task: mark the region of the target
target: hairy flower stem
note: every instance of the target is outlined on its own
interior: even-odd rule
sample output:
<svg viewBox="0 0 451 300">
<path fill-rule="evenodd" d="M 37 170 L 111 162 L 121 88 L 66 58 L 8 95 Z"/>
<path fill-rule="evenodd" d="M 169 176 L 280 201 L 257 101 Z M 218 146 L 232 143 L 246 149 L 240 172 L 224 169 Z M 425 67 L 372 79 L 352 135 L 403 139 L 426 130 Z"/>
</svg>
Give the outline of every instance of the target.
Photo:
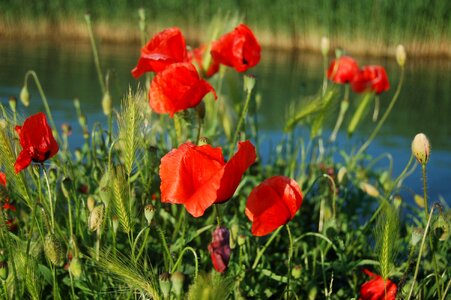
<svg viewBox="0 0 451 300">
<path fill-rule="evenodd" d="M 256 259 L 255 260 L 251 268 L 254 269 L 257 267 L 259 261 L 264 253 L 271 243 L 273 241 L 280 231 L 282 227 L 279 227 L 271 236 L 266 243 L 263 248 L 260 249 L 257 253 Z"/>
<path fill-rule="evenodd" d="M 436 281 L 438 294 L 440 300 L 441 299 L 442 291 L 442 286 L 439 273 L 438 272 L 438 268 L 435 253 L 433 246 L 432 236 L 429 235 L 429 244 L 432 255 L 434 270 L 435 277 Z M 422 165 L 421 163 L 422 168 L 423 188 L 424 204 L 425 218 L 427 221 L 428 215 L 428 200 L 427 185 L 426 164 L 427 163 L 423 163 Z"/>
<path fill-rule="evenodd" d="M 177 146 L 181 144 L 183 141 L 183 134 L 182 121 L 182 117 L 178 115 L 180 114 L 175 114 L 173 119 L 176 136 L 176 140 Z"/>
<path fill-rule="evenodd" d="M 411 298 L 415 284 L 415 283 L 418 273 L 424 246 L 426 238 L 430 225 L 433 213 L 435 206 L 433 206 L 429 214 L 426 227 L 424 232 L 420 246 L 419 252 L 416 265 L 412 285 L 411 283 L 411 288 L 408 295 L 407 300 Z M 440 296 L 439 299 L 441 298 Z"/>
<path fill-rule="evenodd" d="M 31 70 L 30 70 L 25 74 L 24 85 L 25 86 L 27 86 L 28 77 L 30 77 L 30 76 L 34 79 L 36 86 L 38 89 L 40 95 L 47 115 L 52 128 L 52 132 L 54 135 L 58 143 L 61 143 L 61 140 L 57 130 L 55 129 L 57 128 L 53 119 L 50 108 L 49 107 L 47 99 L 44 92 L 41 84 L 35 71 Z"/>
<path fill-rule="evenodd" d="M 339 130 L 343 122 L 344 118 L 345 115 L 349 107 L 349 85 L 345 85 L 345 94 L 340 106 L 339 116 L 338 117 L 335 126 L 331 135 L 328 140 L 333 143 L 336 139 Z"/>
<path fill-rule="evenodd" d="M 47 187 L 48 195 L 48 199 L 50 208 L 50 212 L 51 224 L 50 223 L 52 233 L 56 232 L 55 231 L 55 226 L 54 209 L 54 205 L 53 201 L 52 196 L 50 185 L 48 177 L 46 170 L 43 165 L 44 164 L 41 164 L 41 168 L 43 172 Z"/>
<path fill-rule="evenodd" d="M 91 18 L 89 14 L 85 14 L 85 20 L 87 24 L 88 30 L 89 35 L 95 63 L 97 74 L 102 93 L 103 94 L 106 92 L 106 88 L 105 83 L 103 79 L 104 78 L 102 72 L 100 65 L 99 55 L 98 54 L 96 45 L 92 28 Z"/>
<path fill-rule="evenodd" d="M 381 118 L 376 126 L 373 130 L 370 136 L 367 140 L 359 149 L 355 155 L 353 157 L 355 158 L 352 160 L 355 164 L 356 159 L 365 151 L 376 136 L 388 117 L 396 102 L 399 97 L 404 78 L 404 67 L 401 67 L 401 72 L 400 79 L 398 83 L 396 91 L 387 109 L 384 114 Z"/>
<path fill-rule="evenodd" d="M 233 137 L 232 143 L 230 147 L 229 155 L 233 154 L 233 150 L 236 146 L 241 128 L 246 117 L 251 97 L 252 91 L 252 89 L 248 89 L 246 93 L 246 99 L 240 115 L 236 129 L 234 134 Z"/>
<path fill-rule="evenodd" d="M 287 288 L 286 299 L 290 299 L 290 289 L 291 269 L 291 262 L 293 254 L 293 241 L 291 232 L 288 224 L 285 225 L 288 234 L 289 240 L 288 257 L 288 261 L 287 266 L 288 264 L 287 281 Z"/>
</svg>

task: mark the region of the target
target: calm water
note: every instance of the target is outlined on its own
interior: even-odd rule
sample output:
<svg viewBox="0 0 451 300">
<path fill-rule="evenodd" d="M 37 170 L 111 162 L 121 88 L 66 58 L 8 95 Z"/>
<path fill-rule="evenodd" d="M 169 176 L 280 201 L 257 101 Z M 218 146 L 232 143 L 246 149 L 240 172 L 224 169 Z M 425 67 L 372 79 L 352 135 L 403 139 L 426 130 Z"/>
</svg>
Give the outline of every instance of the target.
<svg viewBox="0 0 451 300">
<path fill-rule="evenodd" d="M 410 157 L 410 143 L 416 133 L 423 132 L 429 136 L 433 148 L 428 171 L 428 176 L 431 201 L 436 201 L 441 194 L 451 204 L 451 124 L 449 117 L 451 110 L 451 60 L 424 60 L 420 61 L 408 61 L 405 84 L 403 90 L 394 110 L 381 131 L 377 140 L 373 142 L 368 151 L 373 157 L 389 151 L 394 157 L 394 177 L 399 174 Z M 23 77 L 27 70 L 33 69 L 37 72 L 47 96 L 58 127 L 62 122 L 76 123 L 72 100 L 78 97 L 90 124 L 104 120 L 100 103 L 101 95 L 89 44 L 71 43 L 58 44 L 46 43 L 19 43 L 11 41 L 2 41 L 0 45 L 0 100 L 5 106 L 9 95 L 18 95 L 23 83 Z M 262 135 L 262 156 L 269 156 L 273 145 L 280 139 L 285 120 L 287 105 L 290 101 L 298 102 L 315 93 L 321 85 L 322 77 L 322 62 L 318 55 L 299 53 L 290 53 L 264 52 L 259 66 L 253 70 L 257 78 L 258 89 L 263 96 L 260 116 Z M 129 87 L 136 87 L 137 83 L 130 74 L 130 70 L 135 66 L 139 52 L 139 46 L 101 45 L 99 50 L 103 67 L 111 70 L 113 75 L 112 90 L 117 106 L 120 98 Z M 359 64 L 381 64 L 386 66 L 393 89 L 381 98 L 382 107 L 386 106 L 394 91 L 399 75 L 399 71 L 393 59 L 358 58 Z M 344 135 L 339 136 L 338 146 L 349 152 L 353 145 L 361 143 L 373 127 L 368 120 L 352 140 L 348 140 Z M 422 193 L 420 167 L 405 181 L 405 185 L 415 193 Z M 44 109 L 33 84 L 29 84 L 32 97 L 32 105 L 23 114 L 28 115 Z M 76 143 L 77 135 L 82 136 L 74 125 L 74 133 L 72 143 Z M 329 127 L 335 122 L 336 114 L 331 114 Z M 412 197 L 410 192 L 406 192 L 406 198 Z"/>
</svg>

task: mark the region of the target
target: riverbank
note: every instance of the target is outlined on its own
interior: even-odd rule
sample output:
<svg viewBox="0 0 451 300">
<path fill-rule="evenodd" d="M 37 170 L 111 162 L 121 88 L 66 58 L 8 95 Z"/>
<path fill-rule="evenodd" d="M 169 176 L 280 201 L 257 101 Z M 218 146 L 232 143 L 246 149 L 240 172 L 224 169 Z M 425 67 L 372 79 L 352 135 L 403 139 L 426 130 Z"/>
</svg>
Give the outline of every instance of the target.
<svg viewBox="0 0 451 300">
<path fill-rule="evenodd" d="M 309 51 L 319 51 L 321 36 L 330 37 L 332 48 L 343 48 L 355 55 L 392 56 L 397 44 L 404 44 L 410 57 L 444 57 L 451 58 L 451 22 L 449 14 L 451 4 L 446 1 L 427 3 L 422 0 L 379 1 L 365 0 L 359 2 L 343 0 L 339 4 L 334 1 L 273 1 L 261 0 L 257 6 L 249 1 L 226 1 L 196 5 L 174 1 L 156 1 L 149 3 L 144 7 L 148 37 L 166 27 L 175 26 L 182 28 L 187 39 L 195 43 L 210 29 L 212 20 L 216 18 L 242 20 L 254 30 L 263 46 L 268 48 Z M 51 0 L 40 3 L 40 1 L 26 3 L 21 0 L 0 0 L 0 38 L 31 40 L 41 39 L 68 40 L 89 40 L 84 17 L 85 12 L 89 12 L 92 17 L 96 38 L 103 43 L 140 43 L 140 38 L 138 10 L 142 3 L 133 0 L 117 2 L 113 6 L 108 0 L 99 0 L 95 2 Z"/>
</svg>

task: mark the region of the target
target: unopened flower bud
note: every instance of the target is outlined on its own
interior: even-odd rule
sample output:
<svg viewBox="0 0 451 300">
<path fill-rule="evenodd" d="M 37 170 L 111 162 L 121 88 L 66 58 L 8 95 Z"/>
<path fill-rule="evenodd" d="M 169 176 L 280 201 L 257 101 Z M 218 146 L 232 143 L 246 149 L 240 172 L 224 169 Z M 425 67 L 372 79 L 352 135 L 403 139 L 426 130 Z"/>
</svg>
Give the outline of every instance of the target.
<svg viewBox="0 0 451 300">
<path fill-rule="evenodd" d="M 416 246 L 420 240 L 421 240 L 424 233 L 423 229 L 419 228 L 415 228 L 412 230 L 411 237 L 411 244 L 412 246 Z"/>
<path fill-rule="evenodd" d="M 171 286 L 170 278 L 170 274 L 166 272 L 165 272 L 161 274 L 160 273 L 159 279 L 160 289 L 163 295 L 164 300 L 165 299 L 168 298 L 170 292 Z"/>
<path fill-rule="evenodd" d="M 230 234 L 228 229 L 223 227 L 217 227 L 212 234 L 212 242 L 208 246 L 208 250 L 210 254 L 214 267 L 217 272 L 223 273 L 227 269 L 230 257 L 231 250 L 230 247 Z"/>
<path fill-rule="evenodd" d="M 184 277 L 183 273 L 179 272 L 174 272 L 171 276 L 172 287 L 173 287 L 174 292 L 177 297 L 180 297 L 183 289 Z"/>
<path fill-rule="evenodd" d="M 21 90 L 20 93 L 19 97 L 24 106 L 28 107 L 30 103 L 30 95 L 28 90 L 27 85 L 24 85 Z"/>
<path fill-rule="evenodd" d="M 446 241 L 449 236 L 449 224 L 445 219 L 441 213 L 438 218 L 433 227 L 435 234 L 440 241 Z"/>
<path fill-rule="evenodd" d="M 238 237 L 237 242 L 240 247 L 244 245 L 246 240 L 246 236 L 242 234 L 238 235 Z"/>
<path fill-rule="evenodd" d="M 405 63 L 406 59 L 406 53 L 405 49 L 403 45 L 398 45 L 396 49 L 396 59 L 399 66 L 403 67 Z"/>
<path fill-rule="evenodd" d="M 119 225 L 119 220 L 117 216 L 113 216 L 112 219 L 112 226 L 114 234 L 117 234 L 117 232 Z"/>
<path fill-rule="evenodd" d="M 430 144 L 428 139 L 425 134 L 421 133 L 418 133 L 414 138 L 411 146 L 413 155 L 416 157 L 417 161 L 421 164 L 425 164 L 428 162 L 430 154 Z"/>
<path fill-rule="evenodd" d="M 362 190 L 370 196 L 377 198 L 380 194 L 376 187 L 370 184 L 365 182 L 361 182 L 360 185 L 359 185 Z"/>
<path fill-rule="evenodd" d="M 256 81 L 255 77 L 253 76 L 248 75 L 244 75 L 244 89 L 247 93 L 251 93 L 255 85 Z"/>
<path fill-rule="evenodd" d="M 399 209 L 403 201 L 402 197 L 400 196 L 402 195 L 395 195 L 393 198 L 393 202 L 397 210 L 398 209 Z"/>
<path fill-rule="evenodd" d="M 106 91 L 103 96 L 102 101 L 102 107 L 104 115 L 108 116 L 111 114 L 112 110 L 112 99 L 110 94 L 109 91 Z"/>
<path fill-rule="evenodd" d="M 81 149 L 77 148 L 74 152 L 76 161 L 78 161 L 78 162 L 82 160 L 83 159 L 83 155 Z"/>
<path fill-rule="evenodd" d="M 301 270 L 302 272 L 302 267 L 300 265 L 296 265 L 294 266 L 293 267 L 291 273 L 294 279 L 298 279 L 300 278 L 302 273 Z"/>
<path fill-rule="evenodd" d="M 329 52 L 330 48 L 330 40 L 326 37 L 322 37 L 321 42 L 321 51 L 323 56 L 327 56 Z"/>
<path fill-rule="evenodd" d="M 88 223 L 88 227 L 90 231 L 95 231 L 100 229 L 102 225 L 104 217 L 104 206 L 105 205 L 102 204 L 95 206 L 92 210 L 89 216 Z"/>
<path fill-rule="evenodd" d="M 76 257 L 74 257 L 71 261 L 70 263 L 69 270 L 71 273 L 75 278 L 79 278 L 82 272 L 82 265 L 80 260 Z"/>
<path fill-rule="evenodd" d="M 60 267 L 64 265 L 65 253 L 65 247 L 62 241 L 53 234 L 50 233 L 46 235 L 44 243 L 44 251 L 45 255 L 51 262 L 53 264 Z"/>
<path fill-rule="evenodd" d="M 338 183 L 340 183 L 340 184 L 344 182 L 346 174 L 347 174 L 347 168 L 343 166 L 338 170 L 337 177 Z"/>
<path fill-rule="evenodd" d="M 145 206 L 144 210 L 144 214 L 146 219 L 148 223 L 148 225 L 150 225 L 155 214 L 155 206 L 151 205 L 153 204 L 149 204 Z"/>
<path fill-rule="evenodd" d="M 10 96 L 9 99 L 9 104 L 12 111 L 15 112 L 17 107 L 17 101 L 16 97 L 12 96 Z"/>
</svg>

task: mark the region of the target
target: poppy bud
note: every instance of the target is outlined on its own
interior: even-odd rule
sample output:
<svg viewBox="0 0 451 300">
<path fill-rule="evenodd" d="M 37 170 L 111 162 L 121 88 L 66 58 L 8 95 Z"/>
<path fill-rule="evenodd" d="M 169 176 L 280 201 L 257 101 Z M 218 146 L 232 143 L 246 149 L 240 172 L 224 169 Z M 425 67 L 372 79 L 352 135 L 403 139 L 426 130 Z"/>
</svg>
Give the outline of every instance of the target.
<svg viewBox="0 0 451 300">
<path fill-rule="evenodd" d="M 74 152 L 76 161 L 79 162 L 83 159 L 83 155 L 81 150 L 78 147 Z"/>
<path fill-rule="evenodd" d="M 338 171 L 337 176 L 338 183 L 343 183 L 346 177 L 345 177 L 347 173 L 347 171 L 346 167 L 342 166 Z"/>
<path fill-rule="evenodd" d="M 424 233 L 424 230 L 420 228 L 415 228 L 412 230 L 411 237 L 411 244 L 412 246 L 416 246 L 420 240 L 421 240 Z"/>
<path fill-rule="evenodd" d="M 24 106 L 28 107 L 30 103 L 30 97 L 29 92 L 27 86 L 28 85 L 24 85 L 20 92 L 20 93 L 19 97 Z"/>
<path fill-rule="evenodd" d="M 102 101 L 102 107 L 104 115 L 108 116 L 111 114 L 112 110 L 112 101 L 111 96 L 109 92 L 110 91 L 106 91 L 103 96 Z"/>
<path fill-rule="evenodd" d="M 251 93 L 255 85 L 256 81 L 255 77 L 254 76 L 244 75 L 244 86 L 243 84 L 244 89 L 247 93 Z"/>
<path fill-rule="evenodd" d="M 449 224 L 441 214 L 440 215 L 435 223 L 433 227 L 434 231 L 435 234 L 440 241 L 446 241 L 449 235 Z"/>
<path fill-rule="evenodd" d="M 301 277 L 302 271 L 302 267 L 300 265 L 296 265 L 292 268 L 291 275 L 292 275 L 294 279 L 298 279 Z"/>
<path fill-rule="evenodd" d="M 171 287 L 171 283 L 169 280 L 170 274 L 166 272 L 160 274 L 159 279 L 160 289 L 163 295 L 163 297 L 164 299 L 168 298 L 170 291 Z"/>
<path fill-rule="evenodd" d="M 101 204 L 96 206 L 91 210 L 88 221 L 88 227 L 90 231 L 94 231 L 100 229 L 103 222 L 104 214 L 104 206 L 105 205 Z"/>
<path fill-rule="evenodd" d="M 376 187 L 370 184 L 365 182 L 361 182 L 360 185 L 359 185 L 362 190 L 363 191 L 369 195 L 369 196 L 377 198 L 380 194 Z"/>
<path fill-rule="evenodd" d="M 65 253 L 65 249 L 64 245 L 60 239 L 58 238 L 53 234 L 50 233 L 46 235 L 44 243 L 44 251 L 45 255 L 51 262 L 53 264 L 60 267 L 64 265 Z"/>
<path fill-rule="evenodd" d="M 9 99 L 9 103 L 10 107 L 13 112 L 16 112 L 17 102 L 17 101 L 16 97 L 12 96 L 10 96 Z"/>
<path fill-rule="evenodd" d="M 241 233 L 238 237 L 237 242 L 240 247 L 244 245 L 246 240 L 246 236 L 242 234 Z"/>
<path fill-rule="evenodd" d="M 71 261 L 70 263 L 69 270 L 71 273 L 75 278 L 79 278 L 81 274 L 82 270 L 82 265 L 80 260 L 76 257 L 74 257 Z"/>
<path fill-rule="evenodd" d="M 179 272 L 174 272 L 171 276 L 172 287 L 173 287 L 175 295 L 178 297 L 180 297 L 183 289 L 184 277 L 183 273 Z"/>
<path fill-rule="evenodd" d="M 330 48 L 330 40 L 326 37 L 322 37 L 321 42 L 321 51 L 323 55 L 323 56 L 327 56 L 329 52 Z"/>
<path fill-rule="evenodd" d="M 144 211 L 145 217 L 148 223 L 148 225 L 150 225 L 153 218 L 155 214 L 155 206 L 151 205 L 153 204 L 149 204 L 145 206 Z"/>
<path fill-rule="evenodd" d="M 416 157 L 417 161 L 421 164 L 427 164 L 430 154 L 430 144 L 428 139 L 425 134 L 421 133 L 418 133 L 414 138 L 411 146 L 413 155 Z"/>
<path fill-rule="evenodd" d="M 90 195 L 87 199 L 87 207 L 90 212 L 94 209 L 95 203 L 95 199 L 91 196 Z"/>
<path fill-rule="evenodd" d="M 217 227 L 212 234 L 212 242 L 208 246 L 208 250 L 210 254 L 214 267 L 217 272 L 223 273 L 227 268 L 229 262 L 230 256 L 230 234 L 228 229 L 223 227 Z"/>
<path fill-rule="evenodd" d="M 396 59 L 399 66 L 403 67 L 405 63 L 406 59 L 406 53 L 405 49 L 403 45 L 398 45 L 396 49 Z"/>
<path fill-rule="evenodd" d="M 393 202 L 397 210 L 398 208 L 399 210 L 399 208 L 401 205 L 403 200 L 401 196 L 399 195 L 395 195 L 393 198 Z"/>
</svg>

